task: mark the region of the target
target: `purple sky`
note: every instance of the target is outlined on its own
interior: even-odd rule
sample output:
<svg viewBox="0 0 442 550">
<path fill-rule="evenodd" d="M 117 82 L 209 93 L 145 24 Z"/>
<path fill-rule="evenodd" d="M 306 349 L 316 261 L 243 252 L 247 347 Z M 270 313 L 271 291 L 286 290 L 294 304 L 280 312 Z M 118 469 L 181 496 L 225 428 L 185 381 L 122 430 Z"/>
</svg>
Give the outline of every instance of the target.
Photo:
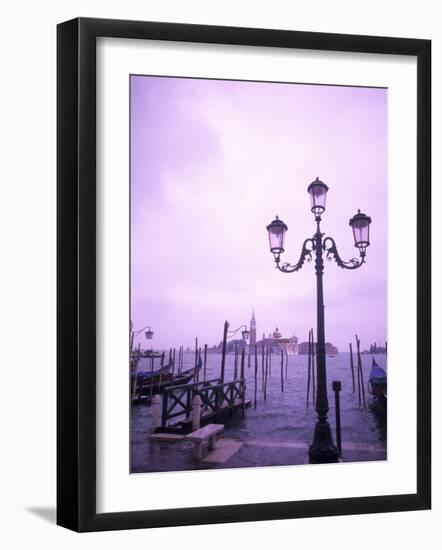
<svg viewBox="0 0 442 550">
<path fill-rule="evenodd" d="M 297 262 L 303 240 L 313 234 L 315 227 L 306 188 L 317 176 L 330 186 L 321 230 L 335 238 L 342 258 L 347 259 L 357 255 L 348 221 L 358 208 L 372 217 L 371 236 L 366 265 L 355 271 L 342 270 L 333 262 L 325 262 L 326 339 L 345 351 L 357 331 L 364 347 L 386 338 L 387 264 L 386 200 L 387 196 L 387 90 L 381 89 L 132 76 L 131 81 L 131 295 L 132 319 L 137 329 L 149 323 L 155 332 L 153 347 L 192 346 L 196 335 L 201 343 L 212 345 L 221 341 L 223 324 L 227 318 L 233 328 L 248 322 L 255 307 L 258 336 L 273 331 L 277 325 L 283 335 L 296 335 L 304 342 L 310 327 L 316 327 L 316 289 L 313 263 L 304 265 L 302 271 L 288 275 L 275 270 L 265 227 L 277 214 L 289 227 L 283 261 Z"/>
</svg>

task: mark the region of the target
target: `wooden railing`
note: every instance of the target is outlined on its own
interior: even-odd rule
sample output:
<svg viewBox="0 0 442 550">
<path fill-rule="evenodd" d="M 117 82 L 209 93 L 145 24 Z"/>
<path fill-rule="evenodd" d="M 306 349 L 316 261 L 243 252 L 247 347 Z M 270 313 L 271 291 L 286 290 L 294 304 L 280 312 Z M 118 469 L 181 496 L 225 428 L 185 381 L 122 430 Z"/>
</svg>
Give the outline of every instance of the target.
<svg viewBox="0 0 442 550">
<path fill-rule="evenodd" d="M 201 399 L 201 411 L 202 417 L 210 415 L 215 416 L 227 410 L 232 410 L 236 407 L 245 407 L 245 378 L 228 382 L 224 382 L 220 379 L 216 379 L 180 386 L 165 388 L 162 397 L 162 415 L 161 428 L 164 429 L 169 421 L 181 417 L 187 420 L 192 416 L 192 401 L 197 394 Z"/>
</svg>

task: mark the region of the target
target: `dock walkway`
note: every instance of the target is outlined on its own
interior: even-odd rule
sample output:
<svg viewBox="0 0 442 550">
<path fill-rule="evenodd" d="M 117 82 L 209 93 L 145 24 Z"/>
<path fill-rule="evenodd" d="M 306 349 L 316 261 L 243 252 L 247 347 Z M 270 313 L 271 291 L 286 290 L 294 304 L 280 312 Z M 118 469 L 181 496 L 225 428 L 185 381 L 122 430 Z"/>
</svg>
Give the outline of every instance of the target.
<svg viewBox="0 0 442 550">
<path fill-rule="evenodd" d="M 196 396 L 201 399 L 200 426 L 219 420 L 228 413 L 233 415 L 236 411 L 240 411 L 244 414 L 246 408 L 250 405 L 250 401 L 245 398 L 246 383 L 244 378 L 228 382 L 218 379 L 179 386 L 165 388 L 162 397 L 162 410 L 160 427 L 155 431 L 180 431 L 186 433 L 192 430 L 193 418 L 193 403 Z"/>
</svg>

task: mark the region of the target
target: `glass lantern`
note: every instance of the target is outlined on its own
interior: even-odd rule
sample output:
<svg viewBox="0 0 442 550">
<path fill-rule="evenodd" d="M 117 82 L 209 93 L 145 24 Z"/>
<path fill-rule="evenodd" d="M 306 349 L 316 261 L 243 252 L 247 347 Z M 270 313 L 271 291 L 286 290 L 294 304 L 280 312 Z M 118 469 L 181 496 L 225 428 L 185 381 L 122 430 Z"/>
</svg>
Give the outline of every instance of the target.
<svg viewBox="0 0 442 550">
<path fill-rule="evenodd" d="M 270 251 L 274 254 L 280 254 L 284 252 L 284 243 L 285 233 L 288 229 L 287 225 L 281 220 L 276 216 L 275 220 L 272 221 L 267 227 L 267 229 L 269 236 Z"/>
<path fill-rule="evenodd" d="M 349 224 L 352 227 L 355 244 L 355 247 L 359 248 L 361 251 L 365 251 L 366 247 L 368 247 L 370 243 L 369 238 L 369 227 L 371 223 L 371 218 L 358 210 L 358 213 L 350 219 Z"/>
<path fill-rule="evenodd" d="M 326 204 L 326 198 L 328 187 L 325 183 L 316 178 L 317 179 L 308 186 L 307 190 L 310 195 L 311 203 L 311 210 L 316 216 L 320 216 L 325 210 Z"/>
</svg>

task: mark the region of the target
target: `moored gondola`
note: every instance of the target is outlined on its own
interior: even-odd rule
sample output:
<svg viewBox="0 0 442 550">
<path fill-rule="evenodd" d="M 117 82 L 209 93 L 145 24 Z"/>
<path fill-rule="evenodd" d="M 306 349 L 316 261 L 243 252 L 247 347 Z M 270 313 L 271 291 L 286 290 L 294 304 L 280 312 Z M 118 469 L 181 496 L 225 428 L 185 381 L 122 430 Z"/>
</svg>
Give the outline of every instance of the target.
<svg viewBox="0 0 442 550">
<path fill-rule="evenodd" d="M 131 376 L 132 398 L 132 403 L 138 403 L 144 400 L 149 400 L 154 395 L 162 392 L 164 388 L 187 384 L 194 380 L 202 366 L 201 359 L 197 366 L 188 370 L 174 373 L 173 368 L 173 361 L 161 368 L 154 371 L 141 371 Z"/>
<path fill-rule="evenodd" d="M 368 382 L 368 389 L 372 397 L 370 405 L 372 411 L 383 416 L 386 416 L 387 406 L 387 375 L 385 370 L 376 363 L 374 357 L 372 357 L 372 367 Z"/>
</svg>

